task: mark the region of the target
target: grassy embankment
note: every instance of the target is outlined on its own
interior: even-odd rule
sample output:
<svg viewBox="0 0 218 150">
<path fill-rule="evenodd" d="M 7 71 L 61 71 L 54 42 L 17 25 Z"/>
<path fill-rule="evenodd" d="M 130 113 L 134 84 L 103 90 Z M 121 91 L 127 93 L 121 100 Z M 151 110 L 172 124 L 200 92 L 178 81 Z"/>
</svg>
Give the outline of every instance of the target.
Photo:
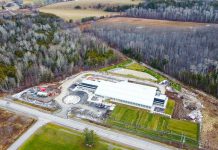
<svg viewBox="0 0 218 150">
<path fill-rule="evenodd" d="M 48 124 L 37 130 L 35 134 L 30 137 L 20 148 L 19 150 L 55 150 L 104 150 L 114 150 L 129 149 L 125 147 L 123 147 L 114 143 L 110 143 L 106 141 L 100 139 L 98 143 L 92 148 L 87 148 L 83 142 L 84 141 L 81 133 L 77 131 L 71 130 L 71 129 L 52 124 Z"/>
<path fill-rule="evenodd" d="M 182 144 L 184 142 L 185 145 L 193 147 L 197 147 L 198 145 L 199 130 L 199 126 L 197 123 L 189 122 L 190 121 L 172 119 L 161 115 L 153 114 L 149 113 L 148 111 L 137 108 L 118 104 L 107 121 L 107 124 L 113 127 L 123 131 L 130 132 L 137 135 L 155 140 L 162 142 L 170 143 L 173 142 Z"/>
</svg>

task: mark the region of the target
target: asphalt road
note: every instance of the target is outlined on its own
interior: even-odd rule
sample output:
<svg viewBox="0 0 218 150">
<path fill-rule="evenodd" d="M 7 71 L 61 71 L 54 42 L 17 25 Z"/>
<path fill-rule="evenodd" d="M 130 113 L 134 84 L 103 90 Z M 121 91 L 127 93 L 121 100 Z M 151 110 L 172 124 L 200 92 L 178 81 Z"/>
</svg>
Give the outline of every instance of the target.
<svg viewBox="0 0 218 150">
<path fill-rule="evenodd" d="M 98 135 L 102 138 L 110 140 L 136 148 L 136 149 L 149 150 L 168 150 L 173 149 L 173 148 L 166 145 L 155 142 L 147 141 L 146 140 L 123 133 L 114 131 L 107 128 L 102 127 L 93 125 L 94 124 L 89 124 L 82 122 L 78 120 L 67 119 L 63 118 L 50 114 L 38 111 L 39 110 L 34 109 L 21 105 L 12 102 L 8 103 L 10 102 L 4 100 L 0 100 L 0 107 L 3 107 L 10 110 L 21 112 L 28 115 L 36 117 L 40 119 L 46 120 L 48 122 L 53 122 L 73 129 L 82 131 L 83 129 L 88 128 L 95 131 L 97 135 Z M 25 134 L 18 139 L 19 143 L 12 148 L 14 148 L 13 150 L 18 148 L 33 132 L 35 130 L 42 125 L 41 124 L 40 122 L 39 125 L 33 126 L 34 129 L 28 129 L 29 133 L 25 133 L 28 135 L 25 135 Z M 24 138 L 21 141 L 20 138 Z"/>
</svg>

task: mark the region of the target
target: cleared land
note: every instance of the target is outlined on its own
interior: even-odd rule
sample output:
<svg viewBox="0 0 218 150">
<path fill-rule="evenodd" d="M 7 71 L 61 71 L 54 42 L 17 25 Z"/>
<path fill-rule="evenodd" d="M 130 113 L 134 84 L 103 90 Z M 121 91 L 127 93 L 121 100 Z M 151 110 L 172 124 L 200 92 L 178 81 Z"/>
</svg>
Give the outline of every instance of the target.
<svg viewBox="0 0 218 150">
<path fill-rule="evenodd" d="M 133 63 L 125 67 L 126 68 L 132 70 L 139 71 L 140 72 L 144 72 L 151 75 L 152 76 L 156 78 L 158 82 L 165 80 L 165 78 L 158 74 L 143 66 L 137 63 Z"/>
<path fill-rule="evenodd" d="M 6 150 L 21 134 L 27 130 L 30 125 L 34 122 L 34 120 L 30 118 L 24 116 L 18 115 L 8 111 L 0 109 L 0 150 Z"/>
<path fill-rule="evenodd" d="M 134 70 L 147 73 L 148 74 L 149 74 L 157 79 L 157 82 L 160 82 L 164 80 L 168 80 L 168 79 L 161 75 L 155 72 L 148 68 L 147 68 L 144 66 L 137 63 L 133 63 L 129 65 L 125 67 L 125 68 Z M 179 91 L 181 91 L 181 85 L 174 82 L 171 82 L 171 86 L 175 89 Z"/>
<path fill-rule="evenodd" d="M 91 17 L 96 16 L 94 17 L 106 16 L 115 15 L 118 13 L 113 13 L 105 12 L 101 10 L 88 9 L 86 10 L 79 10 L 71 9 L 71 10 L 66 8 L 66 9 L 59 8 L 61 9 L 54 8 L 50 5 L 48 6 L 47 6 L 40 8 L 40 10 L 41 12 L 53 14 L 62 18 L 66 20 L 70 20 L 71 19 L 75 20 L 79 20 L 86 17 Z M 58 4 L 53 4 L 56 5 Z"/>
<path fill-rule="evenodd" d="M 84 141 L 81 133 L 78 132 L 73 130 L 56 125 L 52 124 L 47 124 L 41 128 L 29 139 L 25 142 L 23 146 L 21 146 L 20 150 L 30 150 L 28 149 L 35 150 L 82 150 L 86 150 L 90 149 L 95 150 L 117 150 L 126 149 L 126 148 L 114 145 L 115 144 L 105 142 L 100 140 L 97 145 L 93 148 L 87 148 L 83 142 Z"/>
<path fill-rule="evenodd" d="M 110 23 L 117 24 L 127 24 L 142 27 L 150 26 L 153 27 L 174 27 L 179 28 L 177 27 L 184 28 L 190 28 L 194 27 L 205 26 L 209 24 L 203 23 L 186 22 L 174 21 L 159 20 L 151 19 L 144 19 L 138 18 L 120 17 L 116 17 L 114 18 L 104 19 L 99 21 L 98 23 L 106 24 Z"/>
<path fill-rule="evenodd" d="M 119 6 L 126 5 L 135 5 L 141 2 L 141 0 L 133 0 L 135 1 L 129 0 L 79 0 L 77 1 L 73 1 L 57 3 L 53 4 L 40 8 L 40 10 L 41 12 L 54 14 L 66 20 L 71 20 L 69 19 L 78 20 L 87 17 L 91 17 L 95 16 L 96 17 L 105 16 L 109 16 L 118 14 L 120 13 L 108 12 L 105 11 L 101 8 L 95 7 L 98 5 L 108 6 L 112 6 L 121 5 Z M 78 10 L 78 6 L 80 7 Z"/>
<path fill-rule="evenodd" d="M 125 75 L 131 75 L 135 76 L 139 78 L 147 79 L 156 81 L 157 79 L 150 75 L 150 74 L 143 72 L 141 72 L 133 70 L 122 68 L 117 68 L 109 71 L 109 72 Z"/>
<path fill-rule="evenodd" d="M 138 63 L 131 61 L 133 60 L 127 59 L 129 60 L 126 60 L 116 65 L 114 65 L 104 68 L 103 68 L 98 71 L 109 71 L 113 69 L 119 68 L 123 68 L 132 70 L 145 73 L 148 74 L 154 78 L 158 80 L 154 80 L 157 82 L 160 82 L 164 80 L 166 80 L 168 79 L 163 76 L 142 65 Z M 171 86 L 175 89 L 179 91 L 181 91 L 181 85 L 177 83 L 173 82 L 171 82 Z M 136 78 L 138 77 L 134 75 L 130 75 L 128 76 L 127 74 L 127 77 L 131 77 Z M 140 79 L 142 79 L 141 77 Z"/>
<path fill-rule="evenodd" d="M 171 119 L 167 117 L 161 115 L 153 114 L 149 113 L 148 111 L 124 105 L 117 105 L 108 120 L 107 123 L 112 126 L 119 129 L 119 130 L 123 130 L 129 132 L 131 132 L 138 135 L 156 140 L 163 142 L 169 143 L 173 142 L 177 144 L 181 144 L 183 142 L 187 145 L 192 147 L 196 147 L 198 145 L 199 125 L 195 123 L 187 121 L 181 120 Z"/>
</svg>

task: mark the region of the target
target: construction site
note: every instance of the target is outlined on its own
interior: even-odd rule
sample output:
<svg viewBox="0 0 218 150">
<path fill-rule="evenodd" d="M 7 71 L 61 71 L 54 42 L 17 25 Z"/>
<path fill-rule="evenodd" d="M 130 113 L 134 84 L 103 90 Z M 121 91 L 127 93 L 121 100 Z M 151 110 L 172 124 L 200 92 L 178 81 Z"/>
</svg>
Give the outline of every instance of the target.
<svg viewBox="0 0 218 150">
<path fill-rule="evenodd" d="M 159 83 L 157 81 L 145 80 L 141 80 L 137 78 L 130 78 L 103 72 L 82 72 L 67 78 L 57 84 L 46 84 L 33 87 L 25 90 L 17 94 L 13 95 L 14 99 L 18 99 L 27 103 L 44 108 L 55 109 L 52 113 L 60 117 L 70 119 L 80 119 L 122 130 L 128 129 L 128 131 L 132 131 L 137 125 L 138 130 L 148 131 L 157 135 L 153 138 L 160 137 L 162 132 L 166 132 L 169 137 L 174 136 L 177 138 L 169 140 L 170 142 L 181 143 L 177 139 L 184 138 L 182 131 L 187 132 L 186 137 L 188 139 L 187 144 L 193 143 L 195 147 L 198 143 L 198 123 L 202 123 L 202 116 L 201 112 L 203 107 L 202 105 L 193 93 L 184 89 L 177 91 L 172 88 L 169 80 L 164 80 Z M 187 131 L 180 127 L 186 124 L 192 128 L 194 132 Z M 165 128 L 159 128 L 164 124 L 165 124 Z M 137 114 L 141 114 L 138 119 Z M 133 122 L 138 122 L 137 124 L 133 124 Z M 141 122 L 139 118 L 143 118 Z M 118 128 L 122 125 L 122 129 Z M 152 118 L 150 121 L 148 117 Z M 177 126 L 179 133 L 177 133 Z M 147 134 L 143 135 L 144 136 L 148 136 Z"/>
<path fill-rule="evenodd" d="M 72 79 L 67 79 L 72 81 L 71 85 L 68 81 L 68 87 L 66 87 L 62 83 L 62 91 L 65 91 L 65 95 L 56 99 L 61 103 L 63 107 L 67 107 L 68 112 L 67 113 L 67 117 L 77 117 L 85 119 L 88 119 L 93 121 L 100 122 L 106 119 L 109 113 L 115 108 L 118 103 L 140 108 L 146 110 L 164 115 L 164 110 L 166 106 L 168 98 L 164 94 L 164 90 L 163 85 L 157 84 L 152 83 L 151 85 L 141 81 L 142 82 L 131 81 L 125 78 L 121 77 L 113 76 L 109 76 L 105 74 L 97 73 L 87 75 L 82 75 L 76 78 Z M 124 94 L 124 92 L 127 93 L 129 94 Z"/>
<path fill-rule="evenodd" d="M 13 95 L 13 98 L 26 103 L 50 110 L 55 111 L 59 110 L 60 117 L 76 117 L 90 120 L 98 122 L 101 122 L 105 120 L 110 112 L 116 107 L 116 104 L 123 104 L 138 108 L 147 110 L 152 113 L 160 114 L 171 118 L 190 120 L 197 122 L 202 122 L 202 117 L 201 110 L 203 106 L 193 94 L 184 89 L 179 92 L 172 89 L 169 85 L 169 81 L 165 80 L 159 83 L 143 80 L 129 78 L 115 75 L 96 72 L 91 73 L 93 74 L 85 74 L 85 73 L 73 78 L 68 78 L 61 83 L 55 84 L 46 84 L 33 87 L 25 90 L 17 94 Z M 173 108 L 168 108 L 168 99 L 175 101 L 175 107 L 173 104 Z M 167 109 L 173 109 L 167 114 Z"/>
<path fill-rule="evenodd" d="M 60 89 L 58 89 L 57 85 L 53 84 L 45 84 L 43 85 L 32 87 L 23 91 L 19 93 L 14 95 L 13 98 L 14 98 L 25 103 L 28 103 L 35 106 L 40 106 L 38 107 L 44 108 L 47 110 L 55 111 L 56 110 L 60 109 L 60 107 L 56 101 L 55 102 L 54 98 L 61 93 Z"/>
</svg>

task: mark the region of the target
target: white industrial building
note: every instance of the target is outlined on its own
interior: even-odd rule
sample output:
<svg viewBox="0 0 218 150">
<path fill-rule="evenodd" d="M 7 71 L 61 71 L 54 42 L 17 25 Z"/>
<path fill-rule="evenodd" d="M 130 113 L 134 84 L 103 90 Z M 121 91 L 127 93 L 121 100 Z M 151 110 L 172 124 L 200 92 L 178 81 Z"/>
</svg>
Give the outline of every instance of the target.
<svg viewBox="0 0 218 150">
<path fill-rule="evenodd" d="M 118 103 L 121 103 L 141 108 L 150 110 L 154 110 L 156 108 L 160 109 L 164 109 L 166 106 L 168 100 L 167 96 L 162 94 L 158 91 L 157 87 L 155 87 L 144 85 L 133 83 L 126 81 L 109 81 L 98 79 L 85 79 L 78 85 L 82 88 L 86 88 L 90 90 L 97 96 L 102 97 L 106 99 L 110 99 Z"/>
</svg>

